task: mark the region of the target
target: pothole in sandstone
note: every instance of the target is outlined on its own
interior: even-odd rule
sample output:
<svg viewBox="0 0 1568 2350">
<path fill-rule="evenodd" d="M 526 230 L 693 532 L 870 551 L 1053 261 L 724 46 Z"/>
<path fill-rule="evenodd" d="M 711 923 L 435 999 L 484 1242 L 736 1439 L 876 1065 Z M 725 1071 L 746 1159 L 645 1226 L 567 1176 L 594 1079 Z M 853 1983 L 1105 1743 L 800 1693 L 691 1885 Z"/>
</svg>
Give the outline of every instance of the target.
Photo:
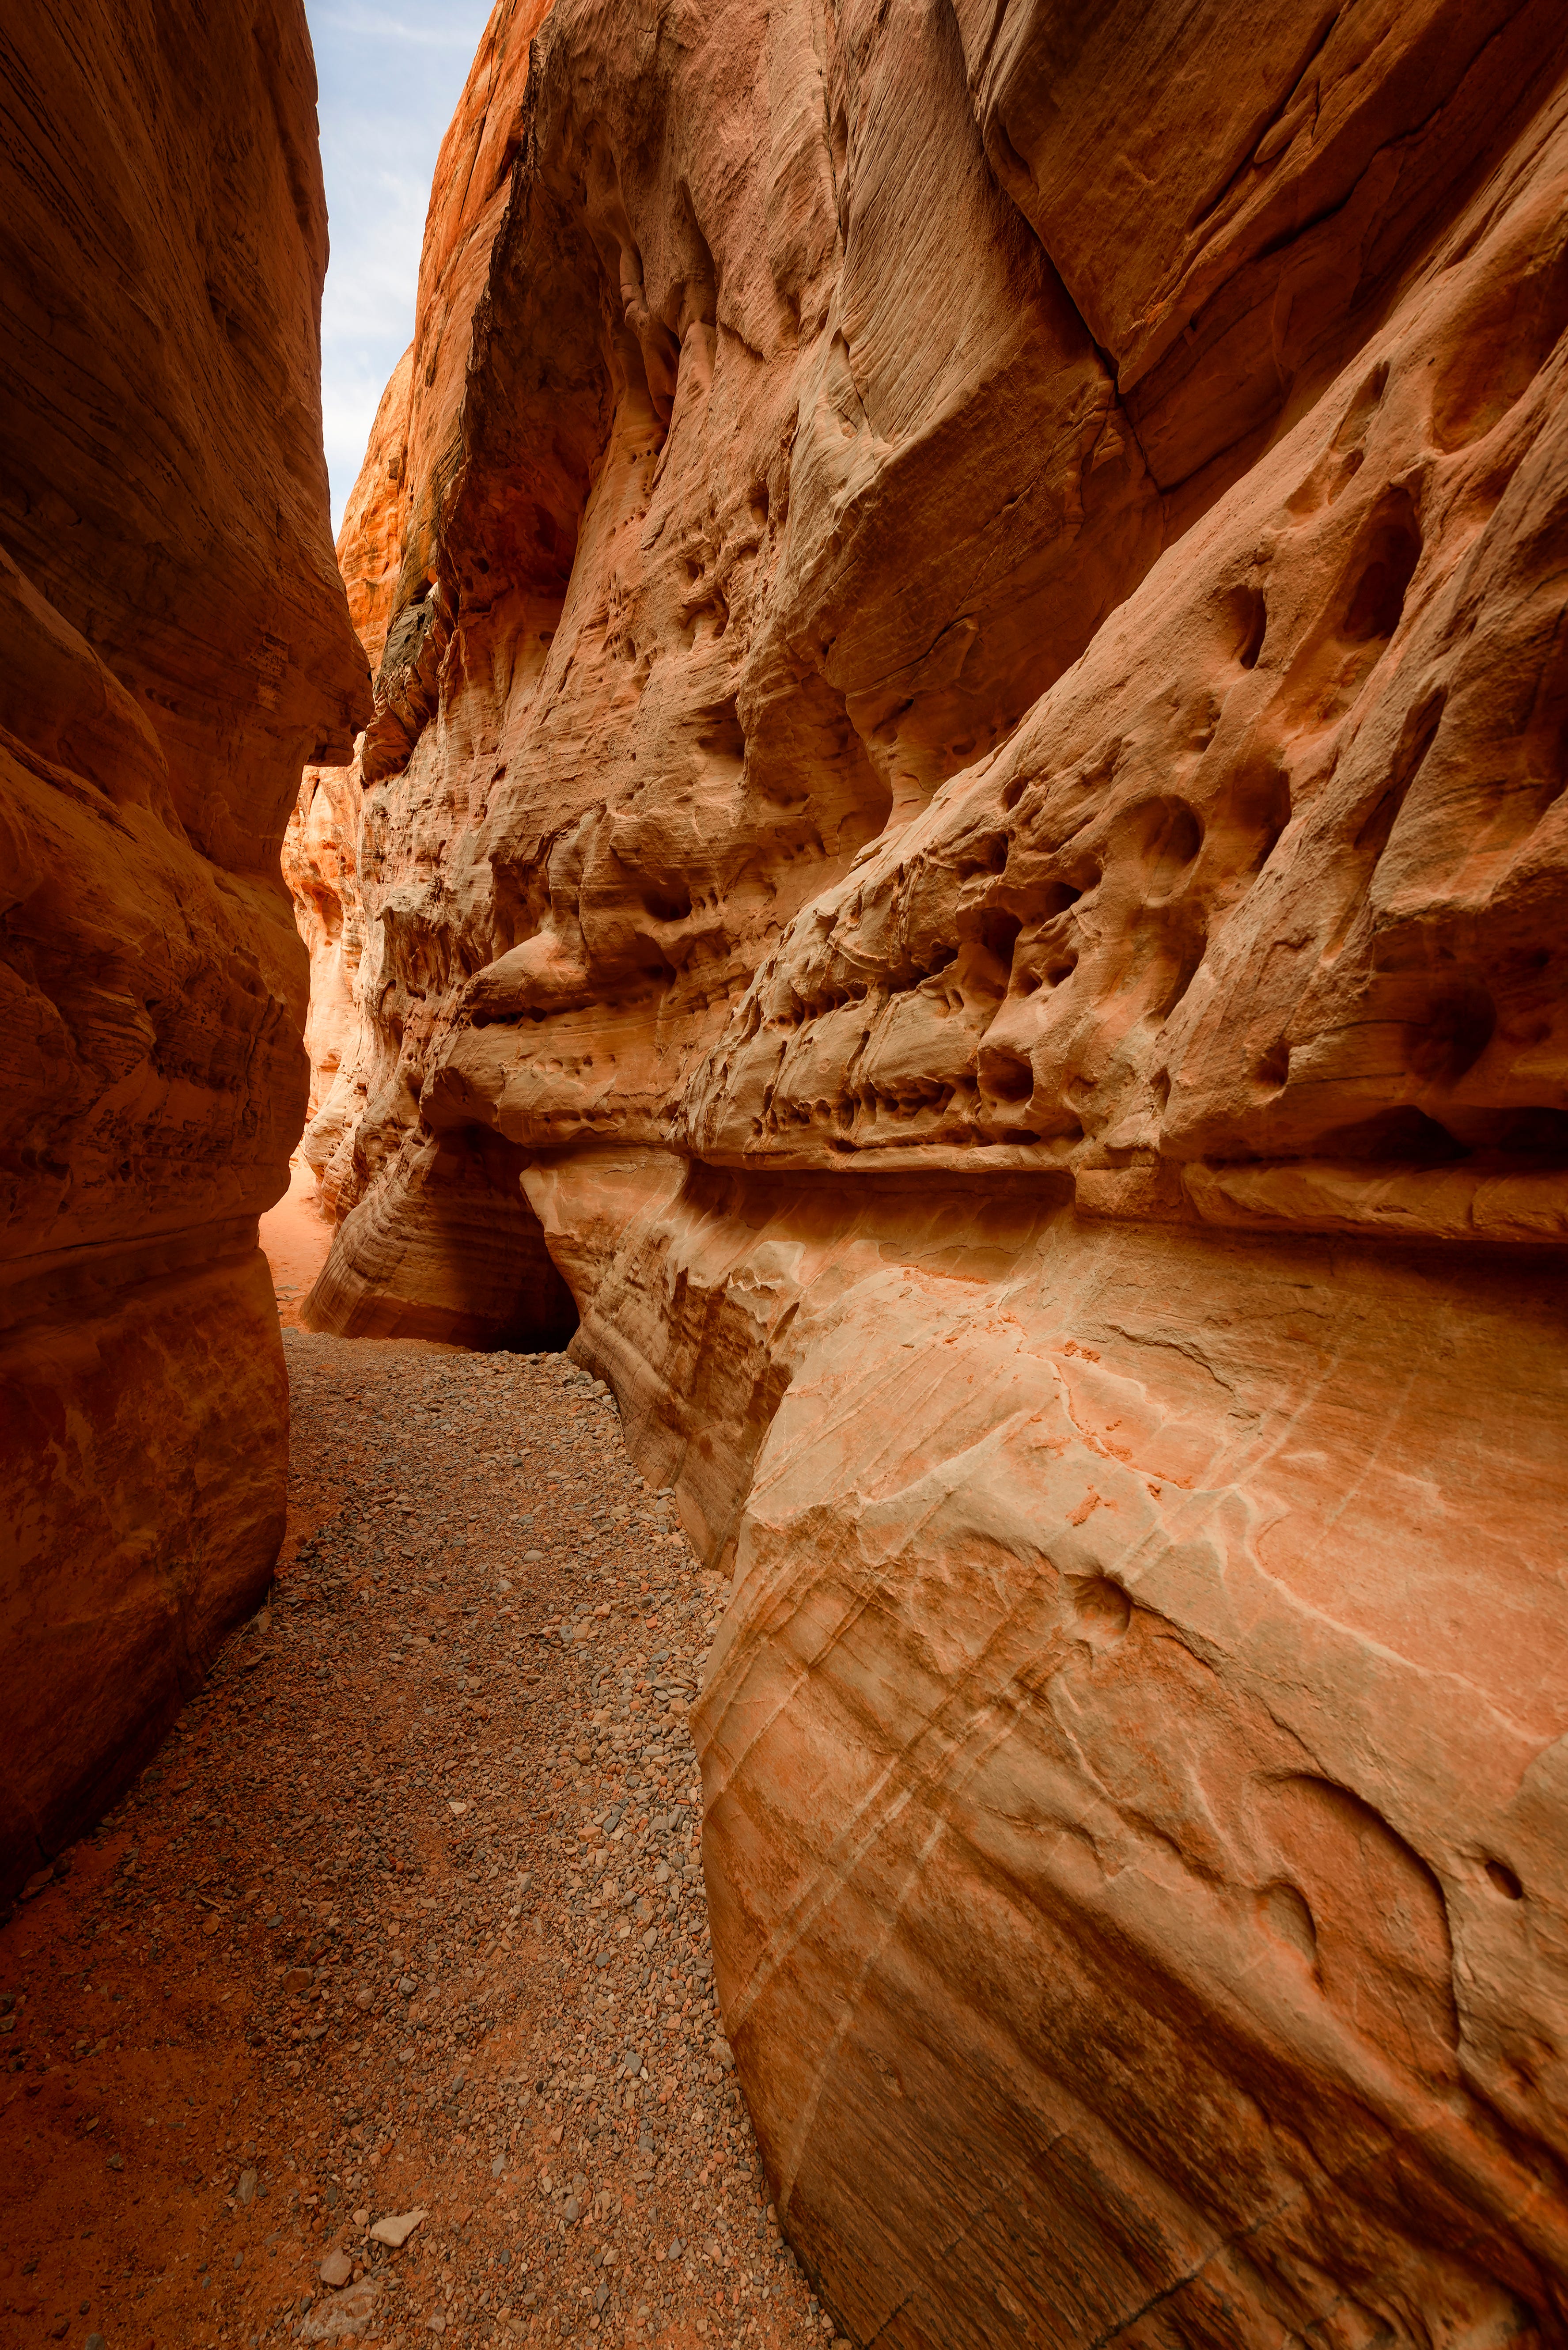
<svg viewBox="0 0 1568 2350">
<path fill-rule="evenodd" d="M 234 1638 L 135 1790 L 0 1932 L 6 2118 L 5 2296 L 40 2334 L 248 2345 L 347 2337 L 396 2345 L 583 2340 L 752 2345 L 830 2343 L 835 2332 L 779 2237 L 714 2007 L 699 1841 L 699 1776 L 684 1721 L 722 1597 L 625 1456 L 612 1404 L 564 1357 L 479 1357 L 418 1343 L 345 1341 L 286 1331 L 294 1409 L 289 1531 L 271 1609 Z M 400 2249 L 375 2241 L 376 2221 L 425 2211 Z"/>
</svg>

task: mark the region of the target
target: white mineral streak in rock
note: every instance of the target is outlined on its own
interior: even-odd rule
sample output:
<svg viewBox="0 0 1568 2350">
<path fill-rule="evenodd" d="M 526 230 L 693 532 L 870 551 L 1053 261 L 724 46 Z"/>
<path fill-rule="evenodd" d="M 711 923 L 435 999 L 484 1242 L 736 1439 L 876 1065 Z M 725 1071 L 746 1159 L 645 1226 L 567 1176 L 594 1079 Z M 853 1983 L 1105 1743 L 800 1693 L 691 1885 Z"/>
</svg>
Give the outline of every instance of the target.
<svg viewBox="0 0 1568 2350">
<path fill-rule="evenodd" d="M 1552 1277 L 1568 1229 L 1565 914 L 1568 177 L 1561 13 L 1428 1 L 1320 19 L 1292 1 L 1204 13 L 723 5 L 656 43 L 627 15 L 566 0 L 546 18 L 500 7 L 436 173 L 411 366 L 390 390 L 342 556 L 380 669 L 337 858 L 359 894 L 355 1024 L 322 1003 L 352 1090 L 323 1167 L 342 1229 L 310 1308 L 323 1327 L 488 1337 L 563 1329 L 615 1390 L 636 1461 L 734 1594 L 695 1714 L 707 1798 L 704 1856 L 723 2016 L 789 2236 L 858 2338 L 888 2345 L 1563 2342 L 1568 2284 L 1565 1919 L 1563 1337 Z"/>
</svg>

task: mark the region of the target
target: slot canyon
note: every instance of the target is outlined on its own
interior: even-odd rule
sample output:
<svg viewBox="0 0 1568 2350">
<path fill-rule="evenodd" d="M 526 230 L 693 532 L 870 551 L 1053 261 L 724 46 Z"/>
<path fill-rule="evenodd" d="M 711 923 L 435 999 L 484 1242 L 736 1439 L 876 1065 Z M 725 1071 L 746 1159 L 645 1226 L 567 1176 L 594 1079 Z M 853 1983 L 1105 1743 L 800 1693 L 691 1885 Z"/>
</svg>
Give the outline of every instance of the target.
<svg viewBox="0 0 1568 2350">
<path fill-rule="evenodd" d="M 558 1681 L 507 1715 L 523 1783 L 620 1819 L 613 1685 L 576 1653 L 605 1619 L 679 1720 L 642 1757 L 694 2014 L 715 2003 L 701 2095 L 731 2105 L 784 2278 L 765 2303 L 597 2302 L 429 2324 L 452 2340 L 846 2341 L 864 2350 L 1568 2350 L 1568 23 L 1559 0 L 1104 0 L 496 2 L 434 170 L 411 345 L 387 385 L 333 555 L 318 385 L 327 219 L 303 0 L 76 0 L 64 15 L 4 11 L 0 569 L 12 650 L 0 687 L 0 983 L 6 1007 L 0 1435 L 5 1497 L 0 1882 L 14 1944 L 287 1600 L 331 1569 L 318 1530 L 373 1453 L 396 1509 L 491 1507 L 494 1671 L 547 1620 Z M 288 1191 L 321 1247 L 279 1308 L 257 1222 Z M 457 1602 L 407 1585 L 396 1651 Z M 413 2342 L 392 2324 L 345 2301 L 338 2334 Z"/>
</svg>

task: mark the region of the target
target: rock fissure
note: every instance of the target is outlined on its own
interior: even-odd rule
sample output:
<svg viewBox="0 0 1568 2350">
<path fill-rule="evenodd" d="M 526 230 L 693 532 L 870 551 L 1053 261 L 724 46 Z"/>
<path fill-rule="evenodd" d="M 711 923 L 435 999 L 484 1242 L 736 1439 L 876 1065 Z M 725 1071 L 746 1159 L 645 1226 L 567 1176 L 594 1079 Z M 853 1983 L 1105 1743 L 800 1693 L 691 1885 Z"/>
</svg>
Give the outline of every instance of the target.
<svg viewBox="0 0 1568 2350">
<path fill-rule="evenodd" d="M 75 341 L 20 318 L 0 502 L 16 657 L 0 699 L 0 793 L 16 889 L 0 931 L 16 1139 L 1 1156 L 23 1715 L 0 1817 L 14 1870 L 53 1851 L 156 1740 L 276 1551 L 287 1398 L 265 1274 L 246 1236 L 295 1137 L 335 1235 L 326 1267 L 287 1310 L 330 1342 L 567 1353 L 613 1395 L 667 1541 L 729 1585 L 692 1710 L 715 1993 L 789 2239 L 848 2337 L 910 2349 L 1314 2342 L 1568 2350 L 1567 1679 L 1560 1260 L 1568 1239 L 1568 700 L 1560 584 L 1568 498 L 1568 31 L 1546 0 L 1007 10 L 982 0 L 740 0 L 650 26 L 588 0 L 498 0 L 436 169 L 411 344 L 380 405 L 330 574 L 312 382 L 323 229 L 296 0 L 265 0 L 257 39 L 203 33 L 192 66 L 105 17 L 71 63 L 47 26 L 10 36 L 9 62 L 90 204 L 85 247 L 36 173 L 0 233 L 15 284 L 51 283 Z M 550 1633 L 594 1678 L 585 1771 L 681 1719 L 693 1684 L 633 1631 L 613 1664 L 575 1613 Z M 641 1898 L 597 1817 L 562 1861 L 634 1945 Z M 550 1558 L 532 1504 L 511 1532 L 546 1578 L 597 1533 L 559 1484 Z M 441 1440 L 499 1488 L 516 1468 L 478 1393 Z M 495 1685 L 419 1624 L 407 1646 L 478 1723 Z M 161 220 L 151 338 L 107 227 Z M 304 1104 L 302 962 L 269 872 L 292 782 L 312 752 L 282 853 L 311 972 Z M 124 429 L 83 432 L 78 345 L 123 384 Z M 366 1544 L 411 1539 L 415 1495 L 366 1523 Z"/>
</svg>

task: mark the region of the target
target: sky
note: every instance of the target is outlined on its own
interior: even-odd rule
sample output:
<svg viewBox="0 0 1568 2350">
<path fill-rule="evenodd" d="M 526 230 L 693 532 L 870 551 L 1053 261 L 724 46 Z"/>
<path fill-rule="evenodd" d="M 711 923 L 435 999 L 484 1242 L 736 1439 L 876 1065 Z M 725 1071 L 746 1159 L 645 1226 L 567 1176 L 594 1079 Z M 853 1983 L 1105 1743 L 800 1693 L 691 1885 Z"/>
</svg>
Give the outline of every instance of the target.
<svg viewBox="0 0 1568 2350">
<path fill-rule="evenodd" d="M 435 160 L 490 12 L 491 0 L 306 0 L 319 83 L 318 112 L 330 234 L 330 258 L 323 301 L 323 410 L 335 534 L 358 473 L 381 391 L 411 336 L 421 244 Z"/>
</svg>

